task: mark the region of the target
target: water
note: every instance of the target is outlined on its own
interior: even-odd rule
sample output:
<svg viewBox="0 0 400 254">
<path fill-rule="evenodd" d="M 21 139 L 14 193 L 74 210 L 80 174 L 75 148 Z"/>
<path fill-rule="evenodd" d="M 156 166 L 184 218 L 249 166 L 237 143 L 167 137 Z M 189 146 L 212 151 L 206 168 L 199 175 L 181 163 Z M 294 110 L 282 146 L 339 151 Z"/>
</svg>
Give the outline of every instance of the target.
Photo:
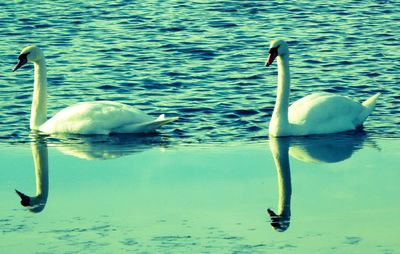
<svg viewBox="0 0 400 254">
<path fill-rule="evenodd" d="M 399 1 L 310 1 L 211 1 L 150 0 L 146 1 L 28 1 L 4 1 L 0 3 L 0 60 L 0 159 L 2 166 L 0 173 L 0 252 L 12 253 L 108 253 L 399 253 L 399 180 L 400 94 Z M 154 116 L 163 113 L 181 118 L 150 135 L 72 136 L 55 135 L 45 136 L 29 132 L 29 120 L 33 78 L 33 65 L 27 65 L 15 73 L 11 72 L 21 49 L 30 44 L 36 44 L 44 50 L 48 67 L 49 91 L 49 116 L 65 107 L 81 101 L 112 100 L 135 106 Z M 382 94 L 372 115 L 368 118 L 363 131 L 321 136 L 274 139 L 267 137 L 268 124 L 274 105 L 277 73 L 275 65 L 268 69 L 264 67 L 270 39 L 283 38 L 290 42 L 292 85 L 291 102 L 313 92 L 325 91 L 347 95 L 361 102 L 378 91 Z M 14 189 L 34 198 L 30 207 L 23 207 Z"/>
<path fill-rule="evenodd" d="M 380 137 L 399 137 L 399 61 L 400 57 L 398 29 L 400 5 L 399 1 L 343 1 L 339 4 L 333 1 L 323 3 L 304 1 L 288 4 L 283 1 L 170 1 L 142 1 L 134 4 L 129 1 L 91 1 L 87 3 L 62 1 L 37 2 L 9 1 L 0 4 L 1 61 L 0 100 L 0 136 L 3 142 L 16 143 L 29 141 L 29 119 L 33 77 L 32 65 L 27 66 L 15 73 L 10 72 L 21 49 L 30 44 L 39 45 L 44 51 L 47 58 L 49 85 L 49 115 L 53 115 L 57 110 L 80 101 L 103 100 L 113 100 L 135 106 L 155 116 L 162 112 L 172 116 L 179 116 L 180 120 L 160 130 L 164 137 L 173 143 L 216 143 L 249 141 L 266 137 L 268 122 L 274 105 L 276 82 L 276 66 L 265 70 L 264 63 L 267 56 L 269 41 L 278 37 L 286 39 L 290 44 L 293 86 L 292 91 L 292 101 L 313 92 L 326 91 L 347 95 L 361 101 L 377 92 L 382 93 L 375 111 L 367 121 L 365 128 L 370 134 Z"/>
<path fill-rule="evenodd" d="M 267 142 L 228 146 L 217 145 L 205 146 L 195 145 L 164 148 L 149 146 L 111 160 L 81 160 L 82 156 L 72 156 L 74 150 L 89 157 L 96 150 L 70 145 L 49 148 L 43 140 L 30 146 L 18 145 L 18 149 L 0 146 L 0 160 L 3 166 L 0 172 L 0 195 L 2 202 L 0 213 L 0 249 L 5 253 L 24 253 L 28 249 L 32 253 L 382 253 L 399 254 L 400 227 L 398 194 L 400 190 L 398 165 L 400 156 L 397 140 L 389 139 L 376 140 L 364 134 L 349 136 L 335 135 L 328 138 L 300 139 L 273 139 Z M 36 208 L 22 207 L 14 189 L 35 197 L 35 185 L 38 196 Z M 268 208 L 280 215 L 280 227 L 276 226 L 266 212 Z M 37 166 L 33 167 L 32 154 Z M 111 146 L 107 151 L 116 152 Z"/>
</svg>

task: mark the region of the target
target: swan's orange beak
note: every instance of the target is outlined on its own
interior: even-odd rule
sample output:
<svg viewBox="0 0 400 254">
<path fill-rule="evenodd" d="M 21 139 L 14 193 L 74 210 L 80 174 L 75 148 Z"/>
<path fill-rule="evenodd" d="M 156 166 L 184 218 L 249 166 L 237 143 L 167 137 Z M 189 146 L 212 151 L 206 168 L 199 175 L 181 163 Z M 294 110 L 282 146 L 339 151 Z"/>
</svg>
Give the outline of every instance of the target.
<svg viewBox="0 0 400 254">
<path fill-rule="evenodd" d="M 269 55 L 269 56 L 265 64 L 266 67 L 269 67 L 271 65 L 278 55 L 277 51 L 272 51 Z"/>
</svg>

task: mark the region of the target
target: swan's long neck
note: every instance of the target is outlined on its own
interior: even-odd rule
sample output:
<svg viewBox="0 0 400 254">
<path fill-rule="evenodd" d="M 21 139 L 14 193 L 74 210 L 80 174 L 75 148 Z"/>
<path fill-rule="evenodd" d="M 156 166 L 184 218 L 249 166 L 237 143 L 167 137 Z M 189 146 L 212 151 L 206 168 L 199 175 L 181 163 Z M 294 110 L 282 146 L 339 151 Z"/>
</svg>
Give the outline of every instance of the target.
<svg viewBox="0 0 400 254">
<path fill-rule="evenodd" d="M 47 144 L 36 141 L 36 142 L 32 143 L 32 152 L 35 170 L 36 182 L 36 195 L 32 197 L 28 196 L 21 192 L 16 189 L 16 193 L 20 196 L 21 200 L 21 204 L 26 207 L 32 212 L 36 213 L 41 212 L 44 208 L 46 204 L 48 196 L 48 157 Z"/>
<path fill-rule="evenodd" d="M 33 144 L 32 147 L 32 152 L 34 164 L 36 180 L 36 196 L 40 201 L 42 203 L 46 203 L 47 198 L 48 194 L 48 156 L 47 145 L 45 144 Z"/>
<path fill-rule="evenodd" d="M 272 116 L 271 122 L 273 122 L 275 126 L 274 128 L 284 131 L 285 127 L 289 125 L 288 116 L 289 99 L 290 91 L 290 78 L 289 59 L 289 55 L 287 54 L 282 56 L 278 56 L 277 60 L 278 68 L 278 76 L 277 95 L 274 110 Z"/>
<path fill-rule="evenodd" d="M 47 75 L 46 64 L 44 58 L 43 58 L 37 62 L 34 62 L 34 82 L 33 97 L 31 109 L 30 128 L 33 130 L 38 130 L 41 125 L 47 120 Z"/>
<path fill-rule="evenodd" d="M 277 174 L 278 186 L 279 194 L 278 215 L 287 218 L 288 221 L 291 213 L 290 210 L 290 206 L 292 190 L 291 185 L 291 177 L 289 159 L 288 151 L 289 147 L 289 141 L 285 138 L 281 138 L 278 140 L 274 138 L 270 138 L 270 146 L 273 156 L 276 168 Z"/>
</svg>

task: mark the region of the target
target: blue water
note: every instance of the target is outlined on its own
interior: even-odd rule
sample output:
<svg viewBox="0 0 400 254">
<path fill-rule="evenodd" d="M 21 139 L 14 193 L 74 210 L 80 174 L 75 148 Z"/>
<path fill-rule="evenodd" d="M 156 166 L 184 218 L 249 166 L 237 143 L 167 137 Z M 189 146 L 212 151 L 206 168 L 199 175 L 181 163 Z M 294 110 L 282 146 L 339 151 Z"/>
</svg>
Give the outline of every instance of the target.
<svg viewBox="0 0 400 254">
<path fill-rule="evenodd" d="M 361 101 L 377 92 L 382 93 L 375 111 L 365 124 L 365 129 L 370 135 L 380 137 L 399 137 L 400 111 L 399 107 L 400 89 L 399 1 L 323 1 L 298 1 L 288 4 L 284 1 L 147 1 L 48 1 L 3 1 L 0 5 L 1 64 L 0 69 L 0 137 L 4 143 L 29 142 L 29 119 L 33 77 L 32 64 L 15 73 L 11 72 L 21 49 L 30 44 L 36 44 L 44 50 L 47 59 L 49 84 L 49 115 L 53 115 L 57 110 L 80 101 L 111 100 L 133 105 L 154 116 L 164 112 L 170 116 L 179 116 L 180 120 L 162 128 L 159 137 L 174 143 L 204 143 L 259 140 L 266 137 L 269 119 L 274 105 L 276 82 L 276 65 L 269 69 L 264 67 L 269 41 L 278 37 L 286 39 L 289 43 L 291 52 L 292 90 L 292 101 L 313 92 L 326 91 L 347 95 Z"/>
</svg>

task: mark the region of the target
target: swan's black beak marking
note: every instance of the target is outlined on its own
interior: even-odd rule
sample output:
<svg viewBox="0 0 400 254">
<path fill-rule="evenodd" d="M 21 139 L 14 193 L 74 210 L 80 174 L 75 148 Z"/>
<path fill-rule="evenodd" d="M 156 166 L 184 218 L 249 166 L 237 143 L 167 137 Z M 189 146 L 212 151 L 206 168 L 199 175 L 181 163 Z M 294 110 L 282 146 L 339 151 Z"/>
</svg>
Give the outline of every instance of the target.
<svg viewBox="0 0 400 254">
<path fill-rule="evenodd" d="M 24 207 L 28 206 L 31 206 L 30 201 L 30 197 L 22 193 L 17 190 L 15 190 L 17 194 L 18 194 L 21 199 L 21 205 L 26 206 Z"/>
<path fill-rule="evenodd" d="M 29 53 L 30 52 L 23 54 L 22 54 L 18 57 L 18 61 L 19 60 L 17 64 L 15 66 L 12 71 L 14 72 L 20 68 L 28 62 L 27 57 Z"/>
<path fill-rule="evenodd" d="M 273 62 L 278 55 L 278 49 L 280 46 L 279 44 L 277 47 L 273 48 L 272 47 L 269 51 L 269 56 L 265 64 L 265 67 L 269 67 Z"/>
<path fill-rule="evenodd" d="M 278 216 L 275 212 L 268 208 L 267 211 L 270 217 L 277 217 Z"/>
<path fill-rule="evenodd" d="M 270 209 L 267 210 L 267 211 L 270 217 L 271 221 L 270 223 L 273 228 L 277 231 L 279 232 L 283 232 L 287 230 L 289 226 L 290 222 L 290 216 L 284 216 L 278 215 Z"/>
</svg>

